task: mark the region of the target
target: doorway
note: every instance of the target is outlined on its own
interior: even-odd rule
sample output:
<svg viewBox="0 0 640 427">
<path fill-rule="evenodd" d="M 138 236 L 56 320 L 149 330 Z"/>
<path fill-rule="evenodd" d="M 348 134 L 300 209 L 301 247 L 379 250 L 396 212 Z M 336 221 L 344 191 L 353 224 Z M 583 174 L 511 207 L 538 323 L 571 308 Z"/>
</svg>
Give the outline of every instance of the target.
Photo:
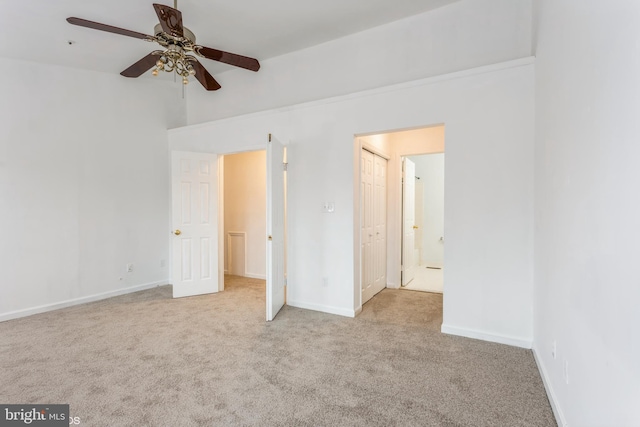
<svg viewBox="0 0 640 427">
<path fill-rule="evenodd" d="M 443 292 L 444 246 L 444 152 L 424 155 L 403 157 L 403 230 L 402 261 L 403 265 L 402 280 L 402 289 L 441 293 Z"/>
<path fill-rule="evenodd" d="M 233 247 L 233 233 L 242 236 L 248 236 L 248 231 L 231 231 L 232 227 L 238 227 L 253 231 L 259 241 L 262 232 L 262 245 L 246 244 L 244 253 L 246 269 L 244 273 L 245 277 L 264 278 L 266 282 L 266 321 L 272 321 L 286 302 L 286 241 L 286 147 L 269 133 L 266 150 L 250 151 L 221 155 L 220 160 L 222 169 L 231 168 L 229 175 L 225 172 L 221 175 L 219 193 L 219 229 L 227 231 L 230 239 L 219 239 L 219 263 L 229 268 L 234 268 L 233 254 L 240 251 Z M 219 274 L 221 286 L 220 290 L 224 290 L 224 271 L 220 269 Z M 226 202 L 232 204 L 227 210 Z M 251 272 L 251 268 L 260 273 Z"/>
<path fill-rule="evenodd" d="M 239 152 L 230 150 L 222 153 L 172 152 L 172 245 L 171 272 L 174 298 L 224 291 L 225 255 L 226 237 L 244 239 L 246 232 L 236 231 L 225 237 L 224 192 L 224 156 Z M 266 209 L 265 233 L 266 243 L 265 247 L 266 309 L 266 321 L 272 321 L 285 302 L 285 257 L 286 151 L 285 146 L 269 133 L 266 144 L 245 145 L 245 151 L 265 151 L 263 175 L 265 192 L 263 213 Z M 251 247 L 243 243 L 235 247 L 232 240 L 231 247 L 239 260 L 245 259 L 240 271 L 246 275 L 246 269 L 249 264 L 247 255 Z"/>
<path fill-rule="evenodd" d="M 406 130 L 356 135 L 354 139 L 354 297 L 354 310 L 359 313 L 366 300 L 363 296 L 363 287 L 367 280 L 364 273 L 369 267 L 365 265 L 367 256 L 364 252 L 369 232 L 365 232 L 365 219 L 363 211 L 363 185 L 362 181 L 363 153 L 368 151 L 387 159 L 386 228 L 386 258 L 381 262 L 386 263 L 386 288 L 402 289 L 403 257 L 403 217 L 402 200 L 403 158 L 444 152 L 445 125 L 440 124 Z M 420 252 L 416 256 L 416 269 L 422 265 Z M 440 244 L 444 250 L 444 232 L 440 232 L 443 239 Z M 420 224 L 413 223 L 411 227 L 417 224 L 419 230 Z M 444 278 L 442 288 L 444 290 Z"/>
<path fill-rule="evenodd" d="M 222 156 L 223 168 L 223 186 L 221 194 L 223 208 L 224 226 L 223 235 L 224 251 L 224 274 L 256 279 L 266 280 L 266 244 L 267 240 L 266 223 L 266 150 L 260 150 L 226 155 Z"/>
</svg>

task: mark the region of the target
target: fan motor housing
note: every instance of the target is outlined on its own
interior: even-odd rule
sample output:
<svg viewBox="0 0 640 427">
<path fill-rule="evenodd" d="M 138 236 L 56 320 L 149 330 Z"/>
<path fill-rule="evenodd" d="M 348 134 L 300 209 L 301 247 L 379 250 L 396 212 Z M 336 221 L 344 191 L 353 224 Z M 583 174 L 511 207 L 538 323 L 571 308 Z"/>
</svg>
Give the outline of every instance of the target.
<svg viewBox="0 0 640 427">
<path fill-rule="evenodd" d="M 161 37 L 165 39 L 172 40 L 176 40 L 174 41 L 179 42 L 182 40 L 179 38 L 177 38 L 163 31 L 161 24 L 157 24 L 154 28 L 154 33 L 157 37 Z M 195 34 L 187 28 L 183 26 L 183 35 L 182 39 L 186 39 L 192 43 L 195 43 L 196 39 Z"/>
</svg>

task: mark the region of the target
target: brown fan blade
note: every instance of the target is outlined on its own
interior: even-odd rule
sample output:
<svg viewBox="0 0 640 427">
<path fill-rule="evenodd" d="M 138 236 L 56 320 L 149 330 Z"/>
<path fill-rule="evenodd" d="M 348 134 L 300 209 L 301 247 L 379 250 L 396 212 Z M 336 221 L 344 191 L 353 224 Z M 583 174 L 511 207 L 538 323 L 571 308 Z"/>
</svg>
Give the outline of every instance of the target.
<svg viewBox="0 0 640 427">
<path fill-rule="evenodd" d="M 258 71 L 260 68 L 260 64 L 256 59 L 231 53 L 222 51 L 215 49 L 197 45 L 194 47 L 194 51 L 199 55 L 209 59 L 221 62 L 239 67 L 253 71 Z"/>
<path fill-rule="evenodd" d="M 206 90 L 211 91 L 217 90 L 221 88 L 220 84 L 216 81 L 213 77 L 204 67 L 200 62 L 194 59 L 191 63 L 195 71 L 195 76 L 197 79 L 203 86 Z"/>
<path fill-rule="evenodd" d="M 156 65 L 158 54 L 150 53 L 120 73 L 122 76 L 135 78 L 140 76 L 150 69 Z"/>
<path fill-rule="evenodd" d="M 66 20 L 71 24 L 80 26 L 112 33 L 123 35 L 140 39 L 152 39 L 153 37 L 145 34 L 112 26 L 91 21 L 75 17 L 70 17 Z"/>
<path fill-rule="evenodd" d="M 180 11 L 165 5 L 157 4 L 153 4 L 161 25 L 164 32 L 176 37 L 183 37 L 183 31 L 182 16 Z"/>
</svg>

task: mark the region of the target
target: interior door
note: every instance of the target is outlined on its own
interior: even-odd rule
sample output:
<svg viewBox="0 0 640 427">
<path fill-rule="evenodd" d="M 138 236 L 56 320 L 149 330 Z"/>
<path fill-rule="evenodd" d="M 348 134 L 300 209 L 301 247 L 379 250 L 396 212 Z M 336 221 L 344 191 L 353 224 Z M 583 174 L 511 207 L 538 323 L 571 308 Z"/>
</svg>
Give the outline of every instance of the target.
<svg viewBox="0 0 640 427">
<path fill-rule="evenodd" d="M 360 211 L 361 217 L 360 221 L 361 231 L 361 286 L 362 290 L 361 301 L 362 305 L 375 295 L 373 267 L 374 259 L 374 211 L 373 207 L 374 189 L 374 154 L 364 149 L 361 152 L 361 168 Z"/>
<path fill-rule="evenodd" d="M 376 294 L 385 288 L 387 284 L 386 275 L 387 251 L 386 235 L 387 203 L 387 160 L 362 148 L 361 153 L 361 176 L 360 207 L 361 217 L 360 221 L 361 231 L 361 284 L 362 290 L 361 303 L 364 304 Z"/>
<path fill-rule="evenodd" d="M 374 226 L 373 247 L 374 260 L 373 263 L 373 283 L 374 293 L 377 293 L 386 288 L 387 282 L 386 265 L 387 267 L 387 246 L 386 237 L 387 231 L 386 227 L 387 213 L 387 160 L 380 156 L 374 154 L 374 179 L 373 222 Z"/>
<path fill-rule="evenodd" d="M 403 223 L 402 262 L 402 286 L 405 286 L 413 280 L 415 276 L 416 263 L 415 254 L 415 231 L 417 227 L 415 220 L 415 163 L 407 158 L 403 158 Z"/>
<path fill-rule="evenodd" d="M 217 154 L 207 153 L 179 152 L 174 150 L 172 157 L 172 279 L 173 298 L 218 292 L 218 264 L 217 249 L 218 245 L 217 224 Z"/>
<path fill-rule="evenodd" d="M 418 177 L 416 177 L 415 184 L 415 223 L 418 228 L 415 231 L 414 237 L 415 239 L 416 256 L 415 263 L 419 269 L 424 263 L 425 258 L 424 237 L 424 233 L 427 227 L 424 220 L 425 216 L 425 197 L 424 199 L 425 189 L 424 180 L 422 180 Z"/>
<path fill-rule="evenodd" d="M 285 148 L 277 139 L 270 134 L 266 153 L 267 187 L 266 191 L 267 197 L 267 225 L 266 270 L 267 274 L 266 287 L 266 321 L 272 321 L 285 303 L 285 172 L 284 168 Z"/>
</svg>

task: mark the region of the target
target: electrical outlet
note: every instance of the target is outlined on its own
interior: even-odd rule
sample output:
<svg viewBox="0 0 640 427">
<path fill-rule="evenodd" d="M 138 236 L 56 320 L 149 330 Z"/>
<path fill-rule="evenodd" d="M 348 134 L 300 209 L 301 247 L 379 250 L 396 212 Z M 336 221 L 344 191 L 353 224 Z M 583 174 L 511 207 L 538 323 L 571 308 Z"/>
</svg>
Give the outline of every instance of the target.
<svg viewBox="0 0 640 427">
<path fill-rule="evenodd" d="M 555 339 L 552 343 L 552 347 L 551 354 L 554 360 L 555 358 L 556 360 L 557 350 L 557 343 Z"/>
<path fill-rule="evenodd" d="M 564 376 L 566 384 L 569 384 L 569 375 L 568 360 L 565 359 L 564 362 Z"/>
<path fill-rule="evenodd" d="M 132 263 L 128 263 L 126 266 L 126 272 L 128 273 L 132 273 L 134 269 L 134 265 Z"/>
</svg>

